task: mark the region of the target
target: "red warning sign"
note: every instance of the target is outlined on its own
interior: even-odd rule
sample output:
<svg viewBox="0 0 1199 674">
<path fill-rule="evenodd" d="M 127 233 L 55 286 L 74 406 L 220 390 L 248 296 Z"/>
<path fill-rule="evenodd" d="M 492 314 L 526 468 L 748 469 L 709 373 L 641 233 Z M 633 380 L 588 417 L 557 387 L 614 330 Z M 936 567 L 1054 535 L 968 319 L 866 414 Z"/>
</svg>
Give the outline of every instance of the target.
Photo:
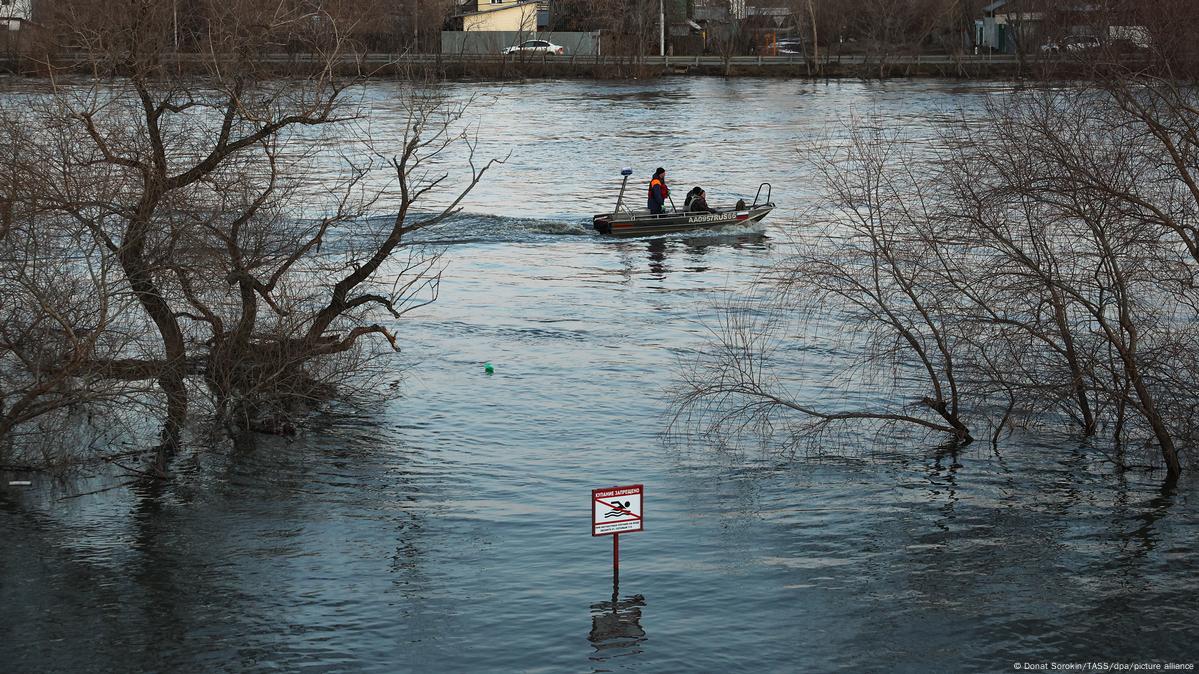
<svg viewBox="0 0 1199 674">
<path fill-rule="evenodd" d="M 643 485 L 635 485 L 592 490 L 592 522 L 593 536 L 634 532 L 641 531 L 643 527 Z"/>
</svg>

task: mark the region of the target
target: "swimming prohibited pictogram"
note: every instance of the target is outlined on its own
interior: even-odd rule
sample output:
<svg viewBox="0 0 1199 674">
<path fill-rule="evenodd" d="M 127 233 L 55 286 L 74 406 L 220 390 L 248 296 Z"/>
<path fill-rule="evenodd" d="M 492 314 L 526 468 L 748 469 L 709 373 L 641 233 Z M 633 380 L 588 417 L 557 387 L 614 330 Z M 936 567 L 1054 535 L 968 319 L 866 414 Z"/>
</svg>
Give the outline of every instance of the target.
<svg viewBox="0 0 1199 674">
<path fill-rule="evenodd" d="M 596 536 L 641 531 L 643 527 L 643 485 L 638 485 L 592 490 L 592 535 Z"/>
</svg>

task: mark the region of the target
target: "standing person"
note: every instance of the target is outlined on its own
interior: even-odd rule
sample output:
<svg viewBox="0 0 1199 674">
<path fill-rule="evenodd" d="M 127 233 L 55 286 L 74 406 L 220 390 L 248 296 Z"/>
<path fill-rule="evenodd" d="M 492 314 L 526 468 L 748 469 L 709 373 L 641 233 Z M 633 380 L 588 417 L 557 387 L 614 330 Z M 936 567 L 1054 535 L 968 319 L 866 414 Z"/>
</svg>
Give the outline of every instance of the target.
<svg viewBox="0 0 1199 674">
<path fill-rule="evenodd" d="M 669 189 L 666 184 L 665 179 L 666 170 L 660 166 L 656 170 L 650 183 L 648 194 L 648 208 L 652 214 L 661 214 L 665 212 L 664 204 L 669 196 Z"/>
</svg>

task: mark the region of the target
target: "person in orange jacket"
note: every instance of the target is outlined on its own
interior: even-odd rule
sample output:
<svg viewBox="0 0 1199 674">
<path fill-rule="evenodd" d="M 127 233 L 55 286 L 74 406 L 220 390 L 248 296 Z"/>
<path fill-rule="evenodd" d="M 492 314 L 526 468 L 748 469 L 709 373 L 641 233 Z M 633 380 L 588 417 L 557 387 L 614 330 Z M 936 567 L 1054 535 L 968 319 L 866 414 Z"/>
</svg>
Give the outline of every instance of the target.
<svg viewBox="0 0 1199 674">
<path fill-rule="evenodd" d="M 651 180 L 648 195 L 648 208 L 652 214 L 660 214 L 665 212 L 664 204 L 669 196 L 669 189 L 666 184 L 665 179 L 666 170 L 660 166 L 655 172 Z"/>
</svg>

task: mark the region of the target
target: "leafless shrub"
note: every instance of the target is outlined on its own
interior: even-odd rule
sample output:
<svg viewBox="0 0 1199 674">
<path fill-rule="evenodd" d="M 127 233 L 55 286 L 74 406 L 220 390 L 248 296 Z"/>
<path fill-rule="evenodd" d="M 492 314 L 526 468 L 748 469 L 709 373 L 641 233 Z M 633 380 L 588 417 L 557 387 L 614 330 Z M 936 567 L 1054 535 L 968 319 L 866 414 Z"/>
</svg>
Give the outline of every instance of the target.
<svg viewBox="0 0 1199 674">
<path fill-rule="evenodd" d="M 697 424 L 716 435 L 778 425 L 780 416 L 800 415 L 788 432 L 818 437 L 837 424 L 849 435 L 884 424 L 904 423 L 968 442 L 979 428 L 990 428 L 995 443 L 1007 426 L 1053 424 L 1111 443 L 1117 465 L 1133 465 L 1126 448 L 1152 443 L 1171 481 L 1180 474 L 1183 449 L 1193 440 L 1197 341 L 1196 228 L 1199 221 L 1193 93 L 1173 83 L 1105 81 L 1102 86 L 1028 90 L 993 103 L 981 123 L 967 121 L 948 130 L 932 147 L 866 126 L 852 128 L 848 142 L 813 155 L 827 202 L 806 216 L 796 242 L 799 252 L 762 281 L 751 300 L 727 312 L 712 348 L 686 371 L 677 402 L 679 424 Z M 787 389 L 771 358 L 790 341 L 790 352 L 830 350 L 834 355 L 816 365 L 825 384 Z"/>
<path fill-rule="evenodd" d="M 678 401 L 680 419 L 703 420 L 709 431 L 720 432 L 745 416 L 749 425 L 776 426 L 779 413 L 798 413 L 808 419 L 793 432 L 822 435 L 833 426 L 860 429 L 863 423 L 879 430 L 905 423 L 964 441 L 973 439 L 963 417 L 966 394 L 956 369 L 965 338 L 963 324 L 943 319 L 956 311 L 953 297 L 944 295 L 935 273 L 939 257 L 928 254 L 943 226 L 918 171 L 924 163 L 877 129 L 857 128 L 846 144 L 813 148 L 812 165 L 824 180 L 826 202 L 806 215 L 807 224 L 797 244 L 799 251 L 764 279 L 756 300 L 727 311 L 718 334 L 718 348 L 706 354 L 685 379 Z M 781 344 L 776 335 L 797 336 L 801 350 L 857 351 L 839 368 L 823 368 L 818 396 L 799 399 L 769 368 Z M 862 389 L 871 389 L 868 401 L 849 401 Z"/>
<path fill-rule="evenodd" d="M 358 49 L 342 17 L 310 6 L 246 1 L 208 4 L 187 39 L 198 48 L 185 63 L 174 56 L 174 18 L 157 3 L 132 2 L 97 14 L 94 3 L 65 3 L 55 17 L 57 33 L 77 47 L 93 76 L 84 84 L 56 76 L 47 94 L 33 97 L 0 130 L 22 140 L 21 159 L 4 185 L 35 186 L 5 199 L 6 220 L 71 232 L 91 267 L 90 303 L 57 320 L 60 329 L 102 342 L 104 350 L 67 343 L 77 360 L 58 359 L 63 385 L 78 386 L 81 378 L 154 386 L 162 428 L 158 468 L 180 441 L 198 389 L 207 393 L 212 412 L 229 430 L 290 430 L 294 412 L 356 380 L 381 344 L 392 351 L 401 347 L 395 326 L 404 313 L 435 299 L 440 270 L 437 253 L 408 247 L 408 235 L 450 216 L 492 163 L 476 166 L 463 103 L 450 102 L 416 76 L 404 92 L 403 134 L 395 147 L 374 143 L 355 91 L 364 73 L 344 74 Z M 276 78 L 265 60 L 283 44 L 301 44 L 315 58 L 285 80 Z M 468 175 L 449 186 L 442 156 L 455 144 L 466 144 Z M 40 238 L 15 255 L 38 271 L 46 243 Z M 29 301 L 36 284 L 18 276 L 11 291 Z M 16 341 L 3 356 L 21 359 Z M 334 138 L 346 146 L 343 152 L 328 152 Z M 39 288 L 62 280 L 35 278 Z M 386 193 L 388 216 L 377 217 Z"/>
</svg>

